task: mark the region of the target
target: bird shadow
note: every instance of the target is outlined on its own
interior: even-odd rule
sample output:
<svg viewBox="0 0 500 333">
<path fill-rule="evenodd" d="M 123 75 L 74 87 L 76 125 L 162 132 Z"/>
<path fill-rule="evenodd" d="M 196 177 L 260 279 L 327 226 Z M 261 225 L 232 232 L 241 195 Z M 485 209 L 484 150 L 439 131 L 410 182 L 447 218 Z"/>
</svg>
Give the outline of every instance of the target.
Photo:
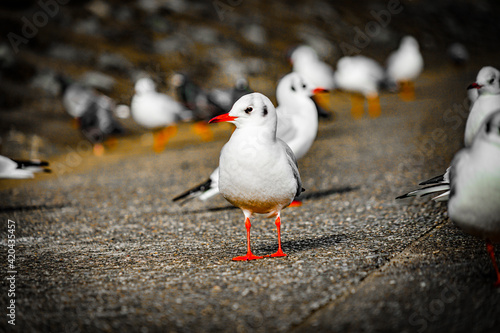
<svg viewBox="0 0 500 333">
<path fill-rule="evenodd" d="M 308 250 L 320 248 L 326 248 L 344 241 L 347 239 L 347 236 L 343 234 L 334 234 L 311 238 L 301 239 L 295 240 L 291 240 L 282 242 L 282 246 L 285 253 L 295 253 L 302 252 Z M 277 244 L 263 246 L 256 248 L 256 252 L 263 253 L 269 253 L 277 251 Z"/>
<path fill-rule="evenodd" d="M 353 191 L 359 189 L 359 186 L 343 186 L 345 187 L 332 188 L 324 190 L 307 192 L 307 190 L 298 198 L 301 200 L 313 200 L 329 196 L 335 194 L 341 194 Z M 227 205 L 227 206 L 207 208 L 194 210 L 185 211 L 177 214 L 195 214 L 211 212 L 218 212 L 231 210 L 238 209 L 237 207 L 231 205 Z"/>
<path fill-rule="evenodd" d="M 353 186 L 343 186 L 345 187 L 332 188 L 324 190 L 317 191 L 313 191 L 309 192 L 306 190 L 299 198 L 306 200 L 317 199 L 335 194 L 341 194 L 353 191 L 359 189 L 359 186 L 351 187 Z"/>
<path fill-rule="evenodd" d="M 44 210 L 61 209 L 69 205 L 65 204 L 56 204 L 54 205 L 38 205 L 26 206 L 28 205 L 20 206 L 4 207 L 0 207 L 0 213 L 6 212 L 4 213 L 11 212 L 23 211 Z"/>
</svg>

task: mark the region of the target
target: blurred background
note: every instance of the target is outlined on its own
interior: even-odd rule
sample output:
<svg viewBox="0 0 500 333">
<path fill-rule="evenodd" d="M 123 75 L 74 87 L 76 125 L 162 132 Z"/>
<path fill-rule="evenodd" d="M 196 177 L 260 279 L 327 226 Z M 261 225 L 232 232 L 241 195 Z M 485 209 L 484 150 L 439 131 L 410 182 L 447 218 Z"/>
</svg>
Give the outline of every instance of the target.
<svg viewBox="0 0 500 333">
<path fill-rule="evenodd" d="M 474 65 L 482 55 L 498 51 L 500 34 L 498 19 L 500 4 L 496 1 L 433 1 L 429 0 L 399 1 L 286 1 L 232 0 L 199 1 L 191 0 L 136 0 L 132 1 L 76 0 L 7 0 L 0 3 L 1 28 L 0 60 L 0 154 L 15 158 L 47 158 L 69 152 L 85 139 L 75 127 L 61 102 L 62 85 L 57 76 L 86 84 L 114 99 L 116 104 L 130 105 L 136 79 L 146 74 L 153 78 L 159 91 L 176 98 L 171 82 L 172 76 L 178 72 L 186 74 L 203 89 L 231 88 L 239 77 L 246 78 L 252 90 L 264 93 L 275 102 L 276 81 L 292 69 L 286 57 L 292 47 L 302 44 L 311 45 L 323 60 L 334 67 L 338 59 L 344 55 L 361 54 L 371 57 L 383 64 L 389 53 L 396 49 L 402 36 L 410 34 L 418 40 L 425 59 L 425 69 L 454 65 L 448 49 L 456 42 L 470 55 L 464 66 L 472 64 L 479 69 L 481 64 Z M 147 131 L 128 118 L 119 120 L 130 145 L 117 145 L 130 150 L 131 143 L 150 140 L 143 136 Z M 178 144 L 196 142 L 199 138 L 188 133 L 176 139 Z"/>
</svg>

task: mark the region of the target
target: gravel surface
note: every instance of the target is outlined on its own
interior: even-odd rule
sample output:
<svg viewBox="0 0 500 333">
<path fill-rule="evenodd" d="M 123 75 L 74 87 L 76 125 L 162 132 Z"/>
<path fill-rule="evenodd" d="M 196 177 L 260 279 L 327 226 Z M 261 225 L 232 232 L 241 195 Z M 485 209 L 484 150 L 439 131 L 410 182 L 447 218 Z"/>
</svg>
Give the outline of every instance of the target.
<svg viewBox="0 0 500 333">
<path fill-rule="evenodd" d="M 39 175 L 33 180 L 0 180 L 1 260 L 0 281 L 1 332 L 320 332 L 496 332 L 500 326 L 500 289 L 493 289 L 494 273 L 483 242 L 462 232 L 448 220 L 446 205 L 423 199 L 397 201 L 393 198 L 415 188 L 418 182 L 443 173 L 462 143 L 468 107 L 466 89 L 483 65 L 498 66 L 499 4 L 495 1 L 401 1 L 402 11 L 394 11 L 383 28 L 376 18 L 398 1 L 364 1 L 346 2 L 306 1 L 157 1 L 83 0 L 60 5 L 57 12 L 16 53 L 6 39 L 0 42 L 0 153 L 15 158 L 49 158 L 54 173 Z M 304 42 L 313 46 L 331 66 L 353 46 L 359 47 L 358 52 L 382 63 L 404 34 L 413 34 L 420 42 L 426 69 L 416 82 L 416 101 L 404 102 L 395 94 L 381 93 L 382 116 L 352 120 L 348 93 L 331 92 L 330 107 L 336 117 L 321 121 L 317 141 L 298 164 L 305 189 L 303 206 L 282 211 L 282 242 L 288 257 L 241 262 L 230 261 L 233 256 L 245 254 L 246 240 L 243 214 L 219 196 L 205 202 L 194 200 L 181 207 L 170 199 L 205 180 L 217 165 L 220 150 L 233 130 L 228 124 L 214 124 L 214 141 L 202 142 L 188 123 L 179 125 L 179 131 L 160 155 L 152 152 L 152 135 L 129 119 L 121 121 L 127 133 L 101 157 L 93 156 L 90 145 L 71 124 L 57 94 L 56 73 L 92 84 L 119 103 L 130 104 L 135 78 L 145 72 L 154 77 L 160 91 L 173 95 L 170 79 L 174 72 L 185 72 L 206 89 L 232 87 L 237 76 L 247 76 L 251 88 L 274 99 L 276 81 L 291 69 L 284 56 L 291 47 Z M 4 1 L 0 6 L 0 34 L 22 33 L 23 18 L 42 17 L 39 1 Z M 274 220 L 257 217 L 252 222 L 252 246 L 256 255 L 268 254 L 277 250 Z M 8 257 L 8 220 L 15 221 L 15 296 L 8 295 L 11 288 Z M 466 44 L 471 59 L 460 67 L 453 66 L 445 50 L 456 41 Z M 15 299 L 15 327 L 7 323 L 7 304 Z M 377 30 L 359 44 L 359 31 Z"/>
<path fill-rule="evenodd" d="M 463 123 L 456 131 L 443 117 L 443 111 L 464 100 L 466 85 L 475 75 L 475 68 L 457 71 L 449 66 L 425 72 L 417 82 L 417 100 L 403 103 L 396 94 L 383 94 L 381 101 L 383 112 L 381 118 L 354 120 L 350 117 L 349 95 L 341 93 L 331 94 L 331 104 L 336 113 L 336 120 L 322 122 L 317 140 L 308 154 L 298 163 L 306 190 L 303 207 L 285 209 L 282 215 L 283 248 L 289 257 L 232 263 L 231 257 L 245 252 L 245 232 L 242 213 L 219 197 L 207 202 L 193 201 L 183 207 L 170 202 L 175 195 L 205 179 L 216 165 L 220 149 L 231 133 L 231 127 L 217 127 L 218 139 L 209 143 L 199 143 L 188 130 L 180 130 L 194 144 L 183 146 L 181 137 L 160 154 L 154 154 L 133 139 L 120 144 L 116 150 L 99 159 L 88 153 L 58 157 L 52 164 L 61 172 L 20 183 L 5 182 L 2 193 L 1 220 L 16 220 L 16 330 L 57 332 L 96 331 L 179 332 L 202 331 L 367 331 L 487 331 L 500 324 L 500 291 L 492 288 L 493 274 L 483 243 L 457 229 L 447 218 L 446 205 L 423 200 L 394 201 L 395 197 L 414 187 L 417 182 L 442 172 L 461 145 Z M 270 219 L 256 218 L 252 230 L 253 250 L 258 254 L 268 254 L 277 247 L 274 223 Z M 435 128 L 443 129 L 444 139 L 435 140 Z M 7 234 L 5 228 L 0 235 L 5 250 Z M 7 301 L 7 292 L 1 292 L 2 302 Z M 2 291 L 8 285 L 2 277 Z"/>
</svg>

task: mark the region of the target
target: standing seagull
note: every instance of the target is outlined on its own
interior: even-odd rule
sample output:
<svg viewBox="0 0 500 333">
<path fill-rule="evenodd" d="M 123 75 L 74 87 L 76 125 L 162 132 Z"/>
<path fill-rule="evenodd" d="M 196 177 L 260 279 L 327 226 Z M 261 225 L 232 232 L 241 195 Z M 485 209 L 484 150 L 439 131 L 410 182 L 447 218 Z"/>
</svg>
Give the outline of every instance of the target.
<svg viewBox="0 0 500 333">
<path fill-rule="evenodd" d="M 332 91 L 335 87 L 334 70 L 330 65 L 320 60 L 319 56 L 313 48 L 307 45 L 300 45 L 294 49 L 290 55 L 289 60 L 293 67 L 293 71 L 297 73 L 312 86 L 324 88 L 322 89 L 324 90 L 316 92 L 312 98 L 317 107 L 317 111 L 320 117 L 326 118 L 330 118 L 331 114 L 324 109 L 329 109 L 328 91 Z"/>
<path fill-rule="evenodd" d="M 493 242 L 500 242 L 500 111 L 497 111 L 484 122 L 476 136 L 470 148 L 465 148 L 454 157 L 450 171 L 450 184 L 451 188 L 448 209 L 450 218 L 461 228 L 468 233 L 486 240 L 487 248 L 495 270 L 497 278 L 495 286 L 500 288 L 500 273 L 495 259 Z"/>
<path fill-rule="evenodd" d="M 254 213 L 264 214 L 268 217 L 276 217 L 275 224 L 277 228 L 278 242 L 278 251 L 265 257 L 277 257 L 286 256 L 281 247 L 281 223 L 280 214 L 281 210 L 290 204 L 303 190 L 296 160 L 292 151 L 286 143 L 276 137 L 277 119 L 276 111 L 270 100 L 259 92 L 243 96 L 236 102 L 230 112 L 213 118 L 209 122 L 230 122 L 236 125 L 236 129 L 228 142 L 222 149 L 219 163 L 219 189 L 225 199 L 242 210 L 245 216 L 245 224 L 247 232 L 247 255 L 235 257 L 232 260 L 250 260 L 264 258 L 251 253 L 250 230 L 251 226 L 250 219 Z"/>
<path fill-rule="evenodd" d="M 401 99 L 408 101 L 415 99 L 415 94 L 413 81 L 421 74 L 424 64 L 423 58 L 420 52 L 417 40 L 411 36 L 405 36 L 401 41 L 398 50 L 391 53 L 387 60 L 387 75 L 390 80 L 395 83 L 398 84 L 401 90 L 400 95 Z"/>
<path fill-rule="evenodd" d="M 493 242 L 500 242 L 500 110 L 499 109 L 483 122 L 470 147 L 465 148 L 456 154 L 449 169 L 444 176 L 436 177 L 436 182 L 427 188 L 408 193 L 397 198 L 404 198 L 416 195 L 420 196 L 424 194 L 437 192 L 433 188 L 440 188 L 448 191 L 433 199 L 437 201 L 448 201 L 448 213 L 452 221 L 466 232 L 486 240 L 488 252 L 492 261 L 497 277 L 495 286 L 500 286 L 500 273 L 495 259 Z M 431 180 L 427 182 L 432 184 Z"/>
<path fill-rule="evenodd" d="M 177 131 L 177 121 L 183 117 L 184 107 L 172 98 L 164 94 L 157 92 L 155 84 L 153 80 L 149 78 L 140 78 L 135 85 L 135 94 L 132 99 L 131 104 L 131 112 L 134 119 L 139 125 L 149 129 L 158 130 L 154 135 L 154 141 L 153 148 L 155 152 L 162 152 L 169 139 L 175 135 Z"/>
<path fill-rule="evenodd" d="M 292 149 L 296 158 L 300 159 L 306 154 L 312 145 L 316 137 L 318 128 L 318 114 L 314 103 L 311 97 L 315 92 L 325 89 L 319 88 L 314 88 L 301 78 L 299 74 L 293 72 L 284 76 L 278 84 L 276 95 L 279 105 L 276 109 L 278 120 L 277 130 L 276 134 L 278 138 L 286 142 L 288 146 Z M 196 197 L 204 201 L 219 193 L 219 172 L 217 167 L 206 181 L 174 198 L 173 201 L 183 200 L 186 201 Z M 300 205 L 300 201 L 296 201 L 293 205 L 296 206 Z"/>
<path fill-rule="evenodd" d="M 338 60 L 337 66 L 337 70 L 335 74 L 335 80 L 338 88 L 351 92 L 351 113 L 354 119 L 358 119 L 362 117 L 364 112 L 363 107 L 364 102 L 363 95 L 367 100 L 369 116 L 374 118 L 380 116 L 381 112 L 379 97 L 379 88 L 384 84 L 385 78 L 385 73 L 381 65 L 374 60 L 364 56 L 359 55 L 357 56 L 347 56 Z"/>
<path fill-rule="evenodd" d="M 468 86 L 468 90 L 477 92 L 475 99 L 471 99 L 472 104 L 467 121 L 465 129 L 464 140 L 465 147 L 470 147 L 481 126 L 488 117 L 500 109 L 500 71 L 490 66 L 486 66 L 479 71 L 475 82 Z M 429 194 L 434 194 L 440 192 L 444 192 L 432 199 L 438 201 L 447 201 L 450 193 L 449 177 L 450 169 L 449 167 L 444 174 L 430 179 L 420 183 L 424 187 L 410 192 L 397 198 L 404 198 L 414 196 L 420 197 Z M 469 93 L 469 98 L 472 96 Z"/>
</svg>

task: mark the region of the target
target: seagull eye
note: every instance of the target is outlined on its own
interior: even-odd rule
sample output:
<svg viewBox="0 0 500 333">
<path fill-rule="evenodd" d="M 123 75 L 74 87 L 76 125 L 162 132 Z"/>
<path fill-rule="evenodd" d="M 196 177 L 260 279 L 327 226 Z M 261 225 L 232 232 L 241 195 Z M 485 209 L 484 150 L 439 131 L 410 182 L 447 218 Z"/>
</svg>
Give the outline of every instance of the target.
<svg viewBox="0 0 500 333">
<path fill-rule="evenodd" d="M 494 82 L 494 78 L 491 78 L 488 82 L 489 84 L 493 84 Z"/>
<path fill-rule="evenodd" d="M 253 110 L 253 108 L 252 107 L 248 107 L 243 111 L 248 114 L 252 112 Z"/>
<path fill-rule="evenodd" d="M 292 91 L 296 91 L 295 87 L 292 85 L 291 88 Z"/>
<path fill-rule="evenodd" d="M 304 89 L 307 87 L 306 84 L 303 83 L 302 86 L 303 90 Z"/>
</svg>

